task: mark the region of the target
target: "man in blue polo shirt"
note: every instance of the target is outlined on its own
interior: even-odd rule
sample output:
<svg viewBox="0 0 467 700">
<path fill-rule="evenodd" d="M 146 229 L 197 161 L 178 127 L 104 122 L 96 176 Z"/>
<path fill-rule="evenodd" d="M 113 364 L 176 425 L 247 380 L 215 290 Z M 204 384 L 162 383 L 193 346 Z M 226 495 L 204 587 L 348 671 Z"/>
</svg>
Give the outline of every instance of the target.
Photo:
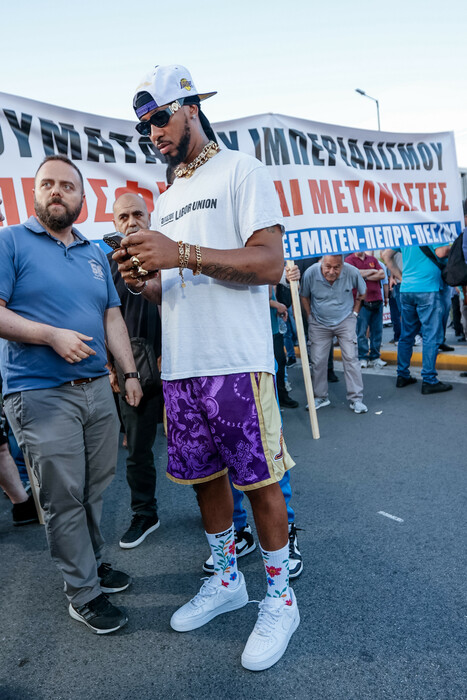
<svg viewBox="0 0 467 700">
<path fill-rule="evenodd" d="M 65 156 L 50 156 L 40 165 L 35 178 L 34 203 L 36 215 L 23 224 L 6 228 L 0 234 L 0 336 L 6 340 L 2 345 L 1 365 L 5 411 L 16 438 L 37 476 L 51 554 L 62 573 L 71 617 L 82 622 L 99 635 L 115 631 L 127 623 L 126 615 L 109 602 L 105 594 L 126 589 L 131 581 L 130 577 L 102 562 L 103 539 L 100 530 L 103 492 L 112 479 L 117 458 L 118 420 L 106 369 L 106 343 L 126 373 L 126 398 L 131 405 L 137 405 L 142 395 L 126 329 L 119 308 L 119 301 L 103 251 L 83 237 L 73 226 L 80 213 L 84 198 L 83 179 L 77 167 Z"/>
<path fill-rule="evenodd" d="M 403 274 L 393 259 L 399 249 L 388 249 L 382 252 L 382 259 L 396 277 L 402 277 L 400 292 L 401 306 L 401 333 L 398 345 L 396 387 L 401 388 L 416 382 L 416 378 L 410 375 L 410 365 L 416 334 L 420 332 L 420 324 L 423 341 L 422 366 L 422 394 L 430 394 L 444 392 L 453 389 L 452 384 L 441 382 L 437 379 L 436 362 L 437 355 L 444 338 L 443 317 L 444 309 L 442 295 L 443 284 L 440 267 L 418 246 L 401 247 L 403 267 Z M 441 259 L 448 255 L 449 246 L 439 244 L 428 247 L 433 255 Z"/>
</svg>

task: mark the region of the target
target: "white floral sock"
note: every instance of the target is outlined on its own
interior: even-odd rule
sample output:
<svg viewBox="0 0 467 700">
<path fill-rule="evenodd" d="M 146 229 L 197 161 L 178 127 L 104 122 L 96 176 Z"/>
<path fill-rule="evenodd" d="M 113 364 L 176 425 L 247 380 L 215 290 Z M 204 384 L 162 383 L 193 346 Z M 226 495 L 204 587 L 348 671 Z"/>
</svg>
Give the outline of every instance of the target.
<svg viewBox="0 0 467 700">
<path fill-rule="evenodd" d="M 289 548 L 288 544 L 279 550 L 270 552 L 266 551 L 261 547 L 261 551 L 266 572 L 267 584 L 267 598 L 280 598 L 289 599 Z"/>
<path fill-rule="evenodd" d="M 225 587 L 235 588 L 238 584 L 238 573 L 235 544 L 234 524 L 230 528 L 224 532 L 213 534 L 206 533 L 207 538 L 210 546 L 213 559 L 214 569 L 214 576 L 219 576 L 222 580 L 222 585 Z"/>
</svg>

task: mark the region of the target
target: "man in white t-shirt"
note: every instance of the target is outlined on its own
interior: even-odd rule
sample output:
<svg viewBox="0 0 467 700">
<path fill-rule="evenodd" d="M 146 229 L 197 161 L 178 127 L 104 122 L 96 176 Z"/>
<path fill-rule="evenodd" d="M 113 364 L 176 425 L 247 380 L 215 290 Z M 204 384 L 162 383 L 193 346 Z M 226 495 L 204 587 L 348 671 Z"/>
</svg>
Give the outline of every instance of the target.
<svg viewBox="0 0 467 700">
<path fill-rule="evenodd" d="M 214 562 L 214 576 L 204 584 L 197 595 L 173 614 L 170 625 L 177 631 L 195 630 L 219 614 L 241 608 L 249 601 L 244 579 L 237 568 L 233 522 L 233 504 L 228 474 L 234 485 L 250 497 L 267 576 L 267 593 L 242 656 L 242 665 L 251 670 L 266 670 L 280 659 L 300 620 L 294 592 L 289 588 L 288 529 L 285 502 L 278 482 L 293 463 L 283 442 L 280 415 L 275 396 L 273 347 L 270 329 L 268 285 L 278 283 L 283 269 L 282 229 L 279 202 L 268 171 L 258 160 L 236 151 L 220 149 L 199 102 L 216 93 L 199 94 L 187 69 L 178 65 L 155 67 L 138 88 L 134 100 L 138 132 L 149 137 L 175 171 L 174 185 L 157 200 L 154 219 L 157 231 L 142 231 L 125 238 L 115 257 L 126 283 L 162 308 L 162 373 L 168 425 L 168 477 L 177 482 L 196 486 L 203 521 Z"/>
</svg>

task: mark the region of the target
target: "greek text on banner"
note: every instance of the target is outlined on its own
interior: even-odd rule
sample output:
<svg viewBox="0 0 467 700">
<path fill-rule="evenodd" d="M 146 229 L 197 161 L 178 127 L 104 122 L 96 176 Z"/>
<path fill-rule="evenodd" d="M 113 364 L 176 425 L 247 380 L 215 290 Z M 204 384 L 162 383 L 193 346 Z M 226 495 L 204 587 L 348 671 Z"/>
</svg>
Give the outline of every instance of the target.
<svg viewBox="0 0 467 700">
<path fill-rule="evenodd" d="M 366 131 L 274 114 L 265 114 L 214 124 L 220 146 L 250 153 L 266 165 L 274 181 L 285 223 L 284 250 L 286 257 L 298 258 L 325 254 L 451 241 L 462 229 L 463 219 L 460 182 L 452 133 L 408 134 Z M 112 228 L 112 203 L 123 192 L 136 192 L 144 198 L 151 213 L 156 200 L 166 189 L 166 160 L 147 138 L 136 133 L 133 122 L 97 116 L 0 93 L 0 196 L 3 200 L 7 225 L 18 223 L 34 213 L 33 186 L 35 171 L 44 156 L 60 152 L 72 159 L 83 173 L 86 195 L 85 204 L 77 222 L 82 233 L 92 240 L 98 240 Z"/>
</svg>

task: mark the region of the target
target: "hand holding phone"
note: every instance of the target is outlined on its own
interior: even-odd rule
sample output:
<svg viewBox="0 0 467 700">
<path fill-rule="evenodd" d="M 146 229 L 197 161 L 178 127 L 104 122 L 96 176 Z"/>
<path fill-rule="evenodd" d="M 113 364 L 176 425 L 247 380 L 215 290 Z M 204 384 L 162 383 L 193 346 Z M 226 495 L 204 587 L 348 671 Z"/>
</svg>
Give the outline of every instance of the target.
<svg viewBox="0 0 467 700">
<path fill-rule="evenodd" d="M 125 236 L 123 234 L 116 232 L 111 233 L 103 235 L 103 241 L 113 249 L 116 250 L 121 247 L 121 242 Z"/>
</svg>

